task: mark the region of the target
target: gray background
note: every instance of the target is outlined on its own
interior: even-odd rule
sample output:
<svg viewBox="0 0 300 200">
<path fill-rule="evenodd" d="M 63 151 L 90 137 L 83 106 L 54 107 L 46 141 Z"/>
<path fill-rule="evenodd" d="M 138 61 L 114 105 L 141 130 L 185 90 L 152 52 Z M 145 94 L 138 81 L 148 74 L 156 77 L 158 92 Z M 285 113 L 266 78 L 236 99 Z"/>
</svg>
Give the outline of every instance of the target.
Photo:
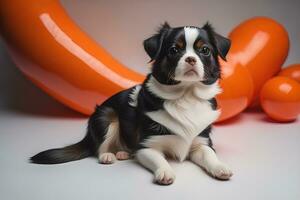
<svg viewBox="0 0 300 200">
<path fill-rule="evenodd" d="M 132 161 L 117 162 L 114 166 L 104 166 L 98 165 L 96 160 L 92 158 L 62 165 L 50 166 L 31 165 L 27 163 L 27 158 L 37 152 L 48 148 L 61 146 L 79 140 L 84 134 L 86 123 L 86 117 L 74 112 L 55 101 L 42 92 L 27 80 L 16 68 L 9 57 L 2 42 L 0 41 L 0 180 L 0 199 L 7 199 L 106 199 L 151 199 L 155 198 L 164 199 L 230 199 L 300 199 L 300 155 L 300 125 L 299 120 L 293 123 L 284 124 L 270 123 L 263 113 L 248 112 L 224 124 L 215 127 L 214 138 L 216 148 L 222 160 L 226 161 L 232 167 L 235 174 L 232 180 L 228 182 L 222 182 L 213 180 L 191 163 L 173 164 L 178 178 L 173 186 L 162 187 L 151 184 L 152 175 Z M 120 1 L 64 0 L 62 2 L 67 11 L 79 26 L 124 64 L 142 73 L 146 73 L 149 69 L 147 65 L 148 58 L 144 52 L 142 45 L 142 41 L 153 33 L 159 24 L 166 20 L 173 26 L 190 25 L 202 26 L 208 19 L 220 34 L 227 35 L 233 27 L 244 20 L 254 16 L 270 16 L 284 25 L 289 33 L 291 44 L 290 53 L 285 65 L 300 62 L 300 29 L 299 18 L 300 1 L 295 0 L 283 1 L 254 0 L 250 1 L 227 0 L 193 1 L 134 1 L 124 0 Z"/>
</svg>

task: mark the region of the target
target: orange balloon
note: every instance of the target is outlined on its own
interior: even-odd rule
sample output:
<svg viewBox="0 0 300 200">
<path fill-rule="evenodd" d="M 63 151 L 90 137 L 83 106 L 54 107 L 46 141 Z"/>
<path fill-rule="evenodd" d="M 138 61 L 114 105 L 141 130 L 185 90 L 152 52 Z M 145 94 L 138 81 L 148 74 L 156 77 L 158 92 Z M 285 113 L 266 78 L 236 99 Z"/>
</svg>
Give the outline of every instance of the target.
<svg viewBox="0 0 300 200">
<path fill-rule="evenodd" d="M 130 87 L 143 81 L 144 76 L 137 73 L 127 68 L 116 60 L 94 41 L 85 34 L 70 18 L 57 0 L 0 0 L 0 27 L 1 33 L 8 47 L 10 54 L 20 70 L 34 83 L 57 100 L 75 110 L 88 115 L 94 111 L 95 105 L 101 103 L 110 96 L 124 89 Z"/>
<path fill-rule="evenodd" d="M 274 120 L 281 122 L 285 122 L 294 121 L 300 113 L 300 84 L 296 81 L 287 77 L 277 76 L 267 81 L 264 85 L 261 90 L 260 97 L 261 106 L 267 115 Z"/>
<path fill-rule="evenodd" d="M 296 80 L 299 84 L 300 82 L 300 64 L 295 64 L 291 65 L 287 67 L 282 69 L 278 75 L 281 76 L 289 77 L 290 78 Z"/>
<path fill-rule="evenodd" d="M 253 94 L 253 88 L 254 88 L 251 76 L 246 68 L 238 64 L 232 64 L 233 60 L 231 57 L 232 53 L 227 56 L 227 62 L 220 60 L 222 74 L 221 76 L 220 85 L 223 91 L 222 93 L 217 96 L 218 107 L 219 106 L 221 110 L 221 114 L 217 121 L 218 122 L 223 121 L 232 117 L 243 111 L 249 104 L 252 98 Z"/>
<path fill-rule="evenodd" d="M 254 91 L 252 101 L 253 103 L 258 98 L 260 90 L 264 83 L 273 76 L 278 73 L 288 54 L 289 46 L 289 40 L 287 31 L 285 30 L 283 26 L 274 20 L 266 17 L 256 17 L 251 19 L 250 19 L 243 22 L 233 29 L 229 36 L 232 41 L 232 45 L 230 51 L 232 63 L 246 67 L 249 71 L 252 77 L 254 86 Z"/>
</svg>

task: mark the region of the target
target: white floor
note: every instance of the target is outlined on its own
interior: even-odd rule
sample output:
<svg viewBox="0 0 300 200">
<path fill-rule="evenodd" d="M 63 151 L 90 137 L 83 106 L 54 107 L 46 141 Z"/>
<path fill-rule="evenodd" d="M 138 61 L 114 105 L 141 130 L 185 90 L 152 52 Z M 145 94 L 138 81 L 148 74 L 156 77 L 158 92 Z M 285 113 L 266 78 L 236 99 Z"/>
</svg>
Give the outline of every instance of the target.
<svg viewBox="0 0 300 200">
<path fill-rule="evenodd" d="M 0 113 L 0 192 L 2 200 L 28 199 L 32 200 L 51 199 L 148 199 L 266 199 L 300 199 L 300 122 L 285 124 L 279 124 L 268 122 L 262 114 L 252 113 L 247 113 L 229 123 L 215 126 L 214 137 L 215 146 L 220 158 L 229 164 L 235 172 L 232 180 L 226 182 L 212 179 L 196 166 L 188 162 L 180 163 L 172 163 L 177 174 L 177 178 L 174 184 L 170 186 L 159 186 L 152 183 L 152 174 L 132 161 L 120 161 L 111 166 L 98 164 L 96 159 L 90 158 L 70 163 L 49 166 L 32 164 L 28 163 L 28 158 L 39 151 L 54 147 L 58 147 L 75 142 L 83 137 L 86 126 L 86 118 L 76 114 L 66 109 L 62 109 L 65 114 L 49 111 L 50 115 L 46 115 L 43 111 L 39 113 L 19 110 L 2 109 Z M 46 108 L 52 109 L 60 105 L 50 99 Z"/>
</svg>

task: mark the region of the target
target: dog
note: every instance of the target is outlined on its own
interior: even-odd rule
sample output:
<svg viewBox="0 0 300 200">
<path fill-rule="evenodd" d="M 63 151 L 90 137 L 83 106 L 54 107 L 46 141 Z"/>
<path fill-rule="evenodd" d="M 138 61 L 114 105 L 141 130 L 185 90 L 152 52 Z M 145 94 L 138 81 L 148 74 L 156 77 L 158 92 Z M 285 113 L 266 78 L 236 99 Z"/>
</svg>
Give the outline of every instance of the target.
<svg viewBox="0 0 300 200">
<path fill-rule="evenodd" d="M 159 184 L 166 185 L 172 184 L 175 179 L 175 174 L 168 162 L 167 158 L 183 161 L 187 159 L 198 165 L 214 178 L 225 180 L 229 180 L 233 173 L 226 165 L 217 158 L 210 136 L 212 125 L 221 113 L 217 108 L 216 95 L 221 92 L 218 82 L 221 72 L 218 57 L 225 60 L 231 44 L 230 40 L 216 33 L 208 22 L 201 28 L 193 26 L 171 27 L 166 21 L 154 35 L 143 42 L 144 48 L 151 59 L 150 62 L 152 66 L 151 71 L 146 77 L 143 83 L 122 91 L 114 95 L 101 104 L 96 106 L 94 113 L 89 118 L 86 136 L 78 143 L 62 148 L 46 150 L 32 157 L 31 162 L 41 164 L 57 164 L 81 159 L 91 156 L 97 156 L 101 164 L 111 164 L 118 160 L 124 160 L 134 156 L 139 163 L 154 173 L 154 181 Z"/>
</svg>

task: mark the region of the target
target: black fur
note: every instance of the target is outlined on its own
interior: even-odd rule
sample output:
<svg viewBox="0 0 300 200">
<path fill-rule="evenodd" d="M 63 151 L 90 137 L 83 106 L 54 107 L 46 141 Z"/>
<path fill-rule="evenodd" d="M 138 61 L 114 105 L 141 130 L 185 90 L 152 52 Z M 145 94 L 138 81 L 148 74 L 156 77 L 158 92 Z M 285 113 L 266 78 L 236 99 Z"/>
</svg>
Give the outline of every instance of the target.
<svg viewBox="0 0 300 200">
<path fill-rule="evenodd" d="M 122 91 L 112 96 L 103 103 L 95 108 L 95 112 L 90 117 L 88 123 L 87 133 L 83 140 L 76 144 L 61 148 L 44 151 L 32 157 L 30 162 L 42 164 L 54 164 L 67 162 L 76 160 L 91 156 L 95 156 L 100 145 L 103 141 L 108 127 L 112 120 L 118 118 L 120 134 L 123 143 L 133 152 L 140 148 L 143 148 L 142 142 L 151 135 L 159 135 L 172 134 L 162 125 L 150 119 L 145 113 L 151 111 L 163 109 L 163 104 L 165 100 L 155 95 L 147 88 L 146 84 L 151 76 L 155 77 L 161 84 L 172 85 L 180 83 L 180 81 L 174 80 L 174 74 L 177 63 L 185 51 L 183 47 L 174 55 L 171 48 L 175 46 L 177 41 L 181 40 L 183 46 L 186 45 L 184 41 L 184 27 L 171 28 L 166 22 L 155 35 L 144 41 L 144 47 L 153 62 L 152 71 L 141 85 L 141 89 L 138 95 L 138 102 L 137 107 L 129 105 L 130 100 L 130 95 L 133 91 L 133 88 Z M 209 56 L 204 56 L 199 52 L 196 53 L 204 64 L 204 68 L 206 80 L 202 82 L 207 85 L 214 83 L 220 76 L 220 68 L 218 60 L 218 56 L 224 59 L 230 47 L 230 41 L 214 32 L 210 25 L 206 24 L 203 28 L 197 28 L 199 32 L 199 40 L 203 41 L 212 52 Z M 211 124 L 198 135 L 209 139 L 209 145 L 212 146 L 210 138 Z M 217 107 L 216 100 L 211 98 L 210 102 L 214 111 Z M 155 125 L 155 130 L 152 129 Z"/>
<path fill-rule="evenodd" d="M 30 158 L 31 162 L 41 164 L 54 164 L 63 163 L 71 161 L 73 161 L 85 158 L 90 156 L 93 155 L 91 149 L 92 146 L 91 141 L 90 134 L 87 134 L 85 138 L 81 141 L 75 144 L 62 148 L 60 148 L 48 150 L 41 152 Z"/>
</svg>

